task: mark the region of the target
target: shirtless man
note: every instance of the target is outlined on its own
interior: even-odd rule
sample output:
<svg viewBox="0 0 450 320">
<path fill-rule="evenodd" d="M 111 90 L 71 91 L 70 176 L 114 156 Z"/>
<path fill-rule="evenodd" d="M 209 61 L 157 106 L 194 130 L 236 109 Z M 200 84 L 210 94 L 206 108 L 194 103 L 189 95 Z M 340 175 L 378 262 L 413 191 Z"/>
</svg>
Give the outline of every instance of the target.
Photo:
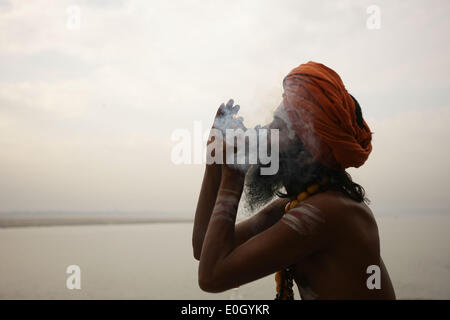
<svg viewBox="0 0 450 320">
<path fill-rule="evenodd" d="M 370 131 L 363 119 L 359 105 L 341 86 L 340 78 L 330 68 L 311 62 L 294 69 L 285 79 L 283 100 L 268 128 L 279 130 L 279 170 L 275 175 L 264 176 L 259 173 L 260 165 L 254 165 L 246 174 L 223 164 L 208 164 L 206 168 L 196 211 L 193 234 L 194 257 L 199 260 L 198 281 L 201 289 L 208 292 L 221 292 L 250 282 L 290 267 L 302 299 L 395 299 L 395 294 L 387 271 L 380 254 L 380 241 L 376 222 L 370 209 L 365 203 L 364 189 L 352 181 L 345 168 L 351 166 L 360 166 L 371 152 Z M 250 218 L 235 225 L 235 220 L 239 201 L 244 189 L 250 208 L 257 208 L 266 204 L 277 195 L 282 195 Z M 285 206 L 310 185 L 319 184 L 319 190 L 303 200 L 296 203 L 285 212 Z M 369 286 L 367 279 L 372 275 L 367 271 L 370 265 L 380 269 L 380 281 L 378 287 Z M 346 116 L 353 125 L 349 140 L 342 144 L 342 126 Z M 217 116 L 236 113 L 238 109 L 232 100 L 220 107 Z M 319 112 L 326 108 L 327 118 L 321 118 L 321 114 L 316 112 L 312 118 L 305 111 L 309 105 L 312 109 L 320 105 Z M 316 140 L 312 143 L 308 138 L 307 128 L 312 128 Z M 326 130 L 321 133 L 319 123 L 327 124 Z M 339 100 L 333 99 L 333 95 L 340 94 L 345 98 Z M 335 141 L 328 136 L 339 136 L 340 140 Z M 354 150 L 349 149 L 350 142 L 355 144 Z M 300 110 L 300 117 L 296 117 L 295 110 Z M 299 118 L 301 123 L 294 123 Z"/>
</svg>

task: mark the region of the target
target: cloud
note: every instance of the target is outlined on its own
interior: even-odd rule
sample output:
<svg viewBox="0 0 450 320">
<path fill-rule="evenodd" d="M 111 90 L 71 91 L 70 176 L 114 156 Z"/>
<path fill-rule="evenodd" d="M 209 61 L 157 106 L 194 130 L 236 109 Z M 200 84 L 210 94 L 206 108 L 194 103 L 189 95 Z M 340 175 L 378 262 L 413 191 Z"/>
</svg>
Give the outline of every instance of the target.
<svg viewBox="0 0 450 320">
<path fill-rule="evenodd" d="M 435 213 L 450 214 L 450 201 L 447 193 L 450 171 L 446 168 L 450 162 L 450 152 L 447 146 L 450 135 L 450 128 L 448 124 L 450 117 L 450 107 L 435 109 L 425 109 L 421 111 L 409 111 L 384 120 L 368 120 L 371 129 L 374 133 L 373 138 L 373 151 L 369 159 L 363 167 L 351 170 L 356 181 L 361 183 L 366 188 L 374 208 L 382 214 L 396 215 L 401 214 L 431 214 Z"/>
<path fill-rule="evenodd" d="M 444 13 L 449 6 L 448 2 L 435 1 L 431 4 L 418 1 L 404 3 L 379 1 L 382 21 L 380 30 L 370 31 L 366 27 L 368 1 L 329 1 L 313 3 L 291 0 L 280 3 L 274 0 L 258 1 L 82 1 L 72 2 L 35 0 L 31 1 L 0 1 L 0 8 L 0 138 L 2 175 L 0 210 L 30 208 L 107 209 L 156 208 L 177 209 L 170 192 L 175 186 L 187 212 L 192 212 L 202 173 L 201 166 L 174 166 L 170 163 L 171 131 L 180 128 L 191 129 L 194 121 L 200 121 L 208 128 L 218 105 L 232 96 L 242 107 L 241 112 L 249 126 L 270 121 L 271 111 L 280 103 L 283 77 L 298 64 L 311 60 L 322 62 L 335 69 L 342 77 L 348 89 L 361 103 L 365 117 L 373 122 L 375 148 L 367 167 L 359 172 L 375 203 L 395 204 L 393 193 L 410 200 L 409 208 L 420 207 L 422 190 L 414 185 L 398 159 L 411 158 L 412 150 L 428 151 L 446 133 L 440 123 L 449 99 L 449 44 L 444 40 L 450 23 Z M 429 159 L 431 174 L 415 173 L 430 184 L 435 177 L 441 185 L 442 176 L 433 171 L 448 156 L 440 149 L 436 150 L 440 156 Z M 378 170 L 400 175 L 410 185 L 402 189 L 396 181 L 388 184 L 399 189 L 392 193 Z M 80 29 L 67 29 L 68 5 L 77 5 L 80 9 Z M 447 207 L 447 202 L 439 191 L 426 193 L 424 197 L 429 205 Z M 420 134 L 413 130 L 421 116 L 438 124 Z M 422 166 L 426 159 L 421 152 L 416 152 L 410 163 L 420 159 Z M 415 139 L 401 136 L 407 131 Z M 439 11 L 428 9 L 437 6 L 444 8 Z M 424 146 L 422 141 L 433 141 Z"/>
</svg>

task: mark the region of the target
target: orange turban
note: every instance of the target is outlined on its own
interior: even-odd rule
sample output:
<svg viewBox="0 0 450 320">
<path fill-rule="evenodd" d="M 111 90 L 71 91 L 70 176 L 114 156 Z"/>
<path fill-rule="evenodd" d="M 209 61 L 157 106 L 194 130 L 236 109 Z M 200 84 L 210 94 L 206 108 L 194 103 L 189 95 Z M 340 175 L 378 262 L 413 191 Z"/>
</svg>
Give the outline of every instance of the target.
<svg viewBox="0 0 450 320">
<path fill-rule="evenodd" d="M 292 70 L 283 80 L 284 91 L 283 96 L 283 103 L 293 129 L 315 159 L 328 167 L 335 169 L 344 169 L 350 167 L 359 167 L 366 161 L 372 149 L 371 140 L 372 133 L 364 120 L 358 125 L 356 118 L 356 108 L 355 101 L 345 88 L 343 83 L 338 74 L 321 63 L 309 62 Z"/>
</svg>

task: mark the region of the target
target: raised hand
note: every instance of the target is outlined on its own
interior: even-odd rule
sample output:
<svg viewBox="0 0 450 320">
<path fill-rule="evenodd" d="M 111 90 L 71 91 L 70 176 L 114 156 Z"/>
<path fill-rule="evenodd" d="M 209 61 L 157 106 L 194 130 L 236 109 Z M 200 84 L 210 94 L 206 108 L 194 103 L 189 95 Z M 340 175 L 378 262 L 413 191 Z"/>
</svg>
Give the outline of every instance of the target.
<svg viewBox="0 0 450 320">
<path fill-rule="evenodd" d="M 235 130 L 242 129 L 239 131 L 243 134 L 247 129 L 243 123 L 244 118 L 236 116 L 241 106 L 237 105 L 234 105 L 234 100 L 230 99 L 226 104 L 222 103 L 217 111 L 212 129 L 217 130 L 222 134 L 219 135 L 222 141 L 220 142 L 222 149 L 221 151 L 222 155 L 223 162 L 225 162 L 227 149 L 226 139 L 225 137 L 227 129 Z M 229 164 L 229 166 L 242 171 L 245 172 L 244 166 L 240 165 Z M 210 136 L 210 138 L 208 141 L 208 145 L 214 141 L 214 139 L 218 138 L 216 131 L 215 134 Z M 219 151 L 214 149 L 212 156 L 214 157 L 216 151 Z M 236 146 L 233 147 L 234 153 L 237 151 Z"/>
<path fill-rule="evenodd" d="M 213 128 L 221 130 L 223 133 L 227 129 L 240 129 L 247 130 L 243 123 L 243 118 L 237 116 L 238 110 L 239 112 L 240 106 L 238 105 L 234 105 L 234 99 L 230 99 L 226 104 L 222 103 L 218 109 L 214 121 Z"/>
</svg>

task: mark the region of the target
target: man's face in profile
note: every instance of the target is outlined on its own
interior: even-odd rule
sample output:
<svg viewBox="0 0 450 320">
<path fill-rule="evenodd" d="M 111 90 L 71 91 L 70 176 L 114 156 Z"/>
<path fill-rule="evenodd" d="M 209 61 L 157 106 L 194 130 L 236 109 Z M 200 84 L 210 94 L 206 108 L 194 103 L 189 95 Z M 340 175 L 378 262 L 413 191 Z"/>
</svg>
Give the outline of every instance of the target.
<svg viewBox="0 0 450 320">
<path fill-rule="evenodd" d="M 284 153 L 293 144 L 295 140 L 291 138 L 290 130 L 289 129 L 285 122 L 281 119 L 275 116 L 272 122 L 266 126 L 269 130 L 275 129 L 278 130 L 279 134 L 279 150 L 280 154 Z M 270 135 L 269 138 L 270 140 Z"/>
<path fill-rule="evenodd" d="M 268 129 L 268 145 L 271 146 L 270 135 L 269 131 L 273 129 L 279 131 L 279 169 L 274 175 L 261 175 L 260 168 L 269 165 L 263 165 L 259 163 L 251 166 L 246 177 L 246 191 L 247 203 L 251 210 L 253 210 L 269 202 L 274 196 L 276 191 L 282 188 L 291 174 L 299 165 L 299 161 L 303 153 L 301 145 L 295 135 L 293 137 L 292 132 L 284 120 L 275 115 L 273 121 L 262 128 Z"/>
</svg>

